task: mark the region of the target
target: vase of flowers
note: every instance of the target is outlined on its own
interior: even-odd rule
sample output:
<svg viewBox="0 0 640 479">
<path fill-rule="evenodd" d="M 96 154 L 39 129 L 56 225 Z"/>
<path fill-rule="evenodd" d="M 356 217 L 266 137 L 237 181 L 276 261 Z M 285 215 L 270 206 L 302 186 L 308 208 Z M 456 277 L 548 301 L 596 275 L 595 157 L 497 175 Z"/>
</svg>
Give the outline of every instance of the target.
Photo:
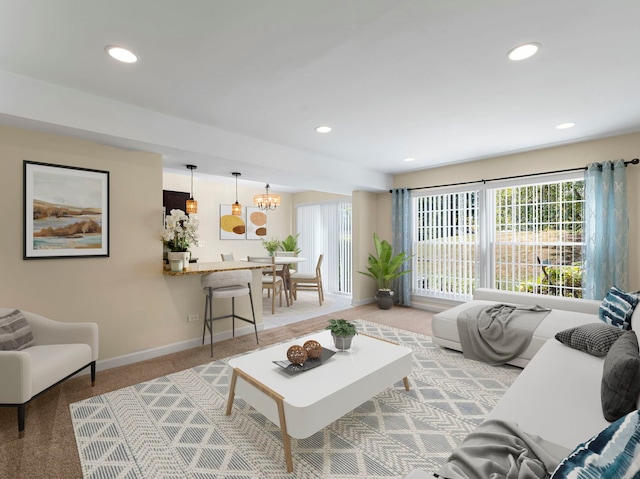
<svg viewBox="0 0 640 479">
<path fill-rule="evenodd" d="M 165 218 L 165 226 L 162 238 L 164 246 L 168 249 L 167 258 L 171 264 L 171 260 L 182 260 L 182 270 L 188 266 L 190 254 L 189 247 L 197 242 L 199 237 L 198 230 L 199 226 L 199 222 L 194 215 L 187 215 L 184 211 L 177 209 L 173 209 Z M 180 269 L 178 266 L 171 269 Z"/>
<path fill-rule="evenodd" d="M 267 251 L 269 256 L 273 256 L 276 250 L 277 251 L 281 246 L 281 241 L 276 238 L 273 238 L 269 240 L 262 239 L 262 243 L 264 247 Z"/>
</svg>

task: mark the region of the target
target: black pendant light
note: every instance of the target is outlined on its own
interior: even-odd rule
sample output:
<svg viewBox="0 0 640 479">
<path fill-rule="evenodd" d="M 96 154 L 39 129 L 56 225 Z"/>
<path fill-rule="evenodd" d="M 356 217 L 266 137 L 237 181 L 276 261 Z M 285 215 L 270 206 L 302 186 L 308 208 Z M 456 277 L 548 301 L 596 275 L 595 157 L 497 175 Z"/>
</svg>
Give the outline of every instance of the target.
<svg viewBox="0 0 640 479">
<path fill-rule="evenodd" d="M 238 202 L 237 185 L 238 177 L 242 174 L 238 172 L 232 172 L 232 175 L 234 175 L 236 179 L 236 200 L 231 209 L 232 215 L 239 216 L 241 216 L 242 212 L 242 205 Z"/>
<path fill-rule="evenodd" d="M 198 209 L 198 205 L 197 201 L 193 197 L 193 170 L 198 168 L 194 165 L 185 165 L 191 172 L 191 183 L 190 198 L 186 202 L 186 214 L 196 214 Z"/>
</svg>

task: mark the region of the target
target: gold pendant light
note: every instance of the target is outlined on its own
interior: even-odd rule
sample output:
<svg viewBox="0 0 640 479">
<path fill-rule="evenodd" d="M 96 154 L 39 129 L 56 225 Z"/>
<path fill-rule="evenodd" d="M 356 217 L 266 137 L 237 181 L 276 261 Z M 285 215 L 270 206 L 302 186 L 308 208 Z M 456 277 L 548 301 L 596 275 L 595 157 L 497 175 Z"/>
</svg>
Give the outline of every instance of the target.
<svg viewBox="0 0 640 479">
<path fill-rule="evenodd" d="M 186 214 L 196 214 L 198 210 L 198 205 L 197 201 L 193 197 L 193 170 L 198 168 L 194 165 L 185 165 L 191 172 L 191 185 L 190 198 L 186 202 Z"/>
<path fill-rule="evenodd" d="M 242 205 L 238 202 L 237 185 L 238 177 L 242 174 L 238 172 L 232 172 L 232 175 L 234 175 L 236 179 L 236 200 L 234 204 L 232 206 L 231 211 L 232 215 L 239 216 L 241 216 L 242 212 Z"/>
</svg>

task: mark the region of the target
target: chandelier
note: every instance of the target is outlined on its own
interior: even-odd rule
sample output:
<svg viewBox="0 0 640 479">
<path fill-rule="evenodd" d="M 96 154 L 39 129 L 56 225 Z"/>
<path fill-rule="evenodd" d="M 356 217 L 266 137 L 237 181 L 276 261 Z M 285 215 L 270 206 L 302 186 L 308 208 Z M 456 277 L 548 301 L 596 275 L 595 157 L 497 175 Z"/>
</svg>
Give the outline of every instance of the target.
<svg viewBox="0 0 640 479">
<path fill-rule="evenodd" d="M 270 193 L 270 187 L 267 183 L 265 187 L 266 193 L 264 194 L 254 195 L 254 206 L 256 206 L 262 210 L 275 210 L 277 206 L 281 205 L 281 198 L 279 194 Z"/>
</svg>

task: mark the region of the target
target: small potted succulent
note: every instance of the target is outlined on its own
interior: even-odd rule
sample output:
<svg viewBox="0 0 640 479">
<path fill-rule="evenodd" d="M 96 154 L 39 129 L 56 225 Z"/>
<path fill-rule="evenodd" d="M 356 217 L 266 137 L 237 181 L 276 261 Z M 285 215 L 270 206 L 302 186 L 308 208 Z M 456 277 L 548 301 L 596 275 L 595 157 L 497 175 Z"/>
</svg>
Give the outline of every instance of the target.
<svg viewBox="0 0 640 479">
<path fill-rule="evenodd" d="M 329 324 L 325 329 L 331 330 L 332 335 L 335 347 L 340 350 L 345 350 L 350 348 L 353 337 L 357 334 L 355 325 L 354 324 L 343 319 L 330 319 Z"/>
</svg>

